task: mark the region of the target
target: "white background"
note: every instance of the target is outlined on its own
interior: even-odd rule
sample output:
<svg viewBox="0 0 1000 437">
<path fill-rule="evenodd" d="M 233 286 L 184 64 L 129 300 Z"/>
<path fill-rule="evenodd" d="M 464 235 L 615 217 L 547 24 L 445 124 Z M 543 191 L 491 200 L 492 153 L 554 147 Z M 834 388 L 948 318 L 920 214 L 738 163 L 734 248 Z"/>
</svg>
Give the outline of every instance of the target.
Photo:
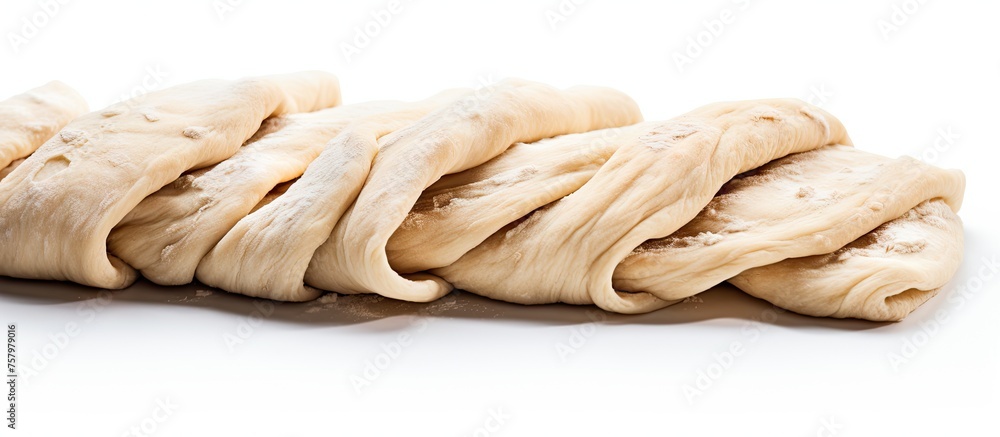
<svg viewBox="0 0 1000 437">
<path fill-rule="evenodd" d="M 368 42 L 354 39 L 388 1 L 317 2 L 203 1 L 65 2 L 49 17 L 43 1 L 3 1 L 1 8 L 0 99 L 57 78 L 80 90 L 96 110 L 129 94 L 210 77 L 228 78 L 309 69 L 326 69 L 340 75 L 346 103 L 375 99 L 419 99 L 444 89 L 514 76 L 560 85 L 595 84 L 617 87 L 637 99 L 648 119 L 664 119 L 713 101 L 795 96 L 824 107 L 845 122 L 857 147 L 889 156 L 911 154 L 939 166 L 961 168 L 969 178 L 965 204 L 966 262 L 951 286 L 899 324 L 819 319 L 777 312 L 769 305 L 725 286 L 702 294 L 701 298 L 645 316 L 616 316 L 569 306 L 520 307 L 462 294 L 430 306 L 342 299 L 336 304 L 282 304 L 275 307 L 221 292 L 197 298 L 201 285 L 162 289 L 143 282 L 109 298 L 95 290 L 69 284 L 0 279 L 0 323 L 17 322 L 22 364 L 18 431 L 0 430 L 0 436 L 123 435 L 142 425 L 155 435 L 694 435 L 972 435 L 995 431 L 1000 391 L 998 344 L 999 284 L 982 262 L 997 256 L 996 162 L 1000 59 L 997 2 L 872 0 L 817 2 L 771 0 L 678 2 L 563 1 L 494 1 L 405 1 Z M 385 367 L 359 391 L 352 383 L 371 361 Z M 690 400 L 684 387 L 697 387 L 700 372 L 713 375 Z M 734 344 L 743 352 L 730 360 L 724 353 Z M 410 340 L 394 351 L 401 333 Z M 347 58 L 344 43 L 359 51 Z M 33 31 L 24 19 L 44 24 Z M 678 68 L 680 54 L 692 60 Z"/>
</svg>

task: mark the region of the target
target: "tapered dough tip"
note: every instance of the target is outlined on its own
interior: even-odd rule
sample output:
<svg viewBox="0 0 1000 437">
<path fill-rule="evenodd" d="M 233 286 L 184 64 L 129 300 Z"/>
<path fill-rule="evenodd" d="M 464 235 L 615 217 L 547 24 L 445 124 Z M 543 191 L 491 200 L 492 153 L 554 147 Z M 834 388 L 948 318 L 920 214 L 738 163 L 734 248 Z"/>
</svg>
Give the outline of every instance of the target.
<svg viewBox="0 0 1000 437">
<path fill-rule="evenodd" d="M 450 293 L 454 288 L 450 283 L 439 277 L 430 274 L 422 273 L 402 275 L 402 278 L 410 283 L 405 296 L 391 296 L 387 294 L 382 294 L 386 296 L 413 302 L 430 302 L 438 299 Z"/>
</svg>

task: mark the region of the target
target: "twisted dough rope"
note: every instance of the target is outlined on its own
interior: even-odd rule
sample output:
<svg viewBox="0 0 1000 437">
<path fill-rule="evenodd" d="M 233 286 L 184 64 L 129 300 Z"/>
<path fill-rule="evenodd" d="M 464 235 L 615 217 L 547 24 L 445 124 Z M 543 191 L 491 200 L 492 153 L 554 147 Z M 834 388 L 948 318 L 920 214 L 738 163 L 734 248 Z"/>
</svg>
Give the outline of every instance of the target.
<svg viewBox="0 0 1000 437">
<path fill-rule="evenodd" d="M 325 146 L 328 140 L 345 130 L 356 130 L 369 125 L 391 130 L 412 123 L 433 109 L 454 98 L 461 91 L 450 91 L 418 103 L 388 102 L 373 102 L 335 107 L 309 113 L 292 114 L 269 119 L 253 137 L 231 157 L 216 165 L 188 173 L 145 199 L 126 216 L 111 233 L 108 242 L 110 250 L 153 282 L 164 285 L 179 285 L 191 282 L 202 259 L 259 203 L 278 184 L 300 176 L 325 147 L 337 149 L 343 154 L 349 146 L 336 140 Z M 325 183 L 324 188 L 338 190 L 351 184 L 338 177 Z M 296 216 L 304 226 L 318 227 L 315 221 Z M 252 257 L 263 250 L 247 249 L 242 257 Z M 339 217 L 338 213 L 326 211 L 315 219 L 320 221 L 324 216 Z M 354 198 L 350 193 L 338 193 L 333 196 L 338 199 Z M 310 193 L 313 197 L 305 201 L 316 202 L 320 193 Z"/>
<path fill-rule="evenodd" d="M 407 273 L 429 270 L 472 291 L 510 301 L 592 303 L 613 311 L 642 312 L 663 307 L 727 279 L 750 293 L 804 314 L 898 320 L 932 295 L 953 273 L 961 257 L 961 223 L 950 209 L 959 207 L 964 181 L 960 173 L 935 169 L 910 160 L 890 160 L 831 143 L 850 143 L 837 119 L 802 102 L 783 100 L 710 105 L 668 122 L 655 122 L 517 144 L 498 156 L 520 133 L 532 140 L 529 130 L 546 128 L 524 114 L 545 115 L 554 107 L 530 106 L 553 89 L 516 80 L 502 85 L 500 95 L 458 100 L 403 129 L 397 115 L 365 118 L 346 129 L 344 117 L 326 116 L 327 134 L 341 130 L 295 184 L 284 184 L 260 200 L 267 187 L 294 177 L 319 149 L 316 128 L 288 117 L 268 124 L 231 160 L 191 176 L 149 199 L 161 199 L 161 207 L 137 208 L 129 217 L 147 216 L 148 221 L 127 219 L 112 235 L 111 246 L 143 248 L 142 229 L 165 231 L 197 248 L 178 271 L 189 272 L 194 259 L 249 208 L 253 208 L 198 265 L 198 279 L 246 294 L 290 300 L 312 299 L 319 292 L 302 284 L 304 262 L 315 270 L 320 253 L 311 253 L 336 228 L 326 244 L 360 260 L 383 260 L 396 271 Z M 337 291 L 379 291 L 392 297 L 424 301 L 450 289 L 442 279 L 410 283 L 377 262 L 326 276 L 347 276 L 352 285 Z M 593 124 L 621 115 L 607 126 L 623 126 L 639 120 L 631 99 L 607 90 L 591 90 L 590 103 L 583 116 L 552 98 L 557 114 L 570 114 L 569 131 L 598 129 L 571 122 L 590 115 Z M 346 245 L 345 218 L 338 219 L 352 200 L 372 214 L 356 246 Z M 584 269 L 562 271 L 540 262 L 522 262 L 525 251 L 537 259 L 549 257 Z M 731 177 L 786 155 L 811 150 L 777 160 L 727 183 L 716 197 L 716 188 Z M 224 184 L 238 170 L 255 174 L 238 185 Z M 398 201 L 392 190 L 415 190 L 419 199 Z M 178 209 L 165 206 L 174 197 L 200 200 Z M 363 189 L 361 184 L 377 147 L 382 147 Z M 377 205 L 404 213 L 378 217 Z M 209 244 L 195 237 L 202 221 Z M 309 146 L 294 146 L 295 138 L 310 139 Z M 170 273 L 170 259 L 154 260 Z M 170 227 L 174 216 L 189 224 Z M 450 172 L 422 193 L 423 187 Z M 377 193 L 364 200 L 365 190 Z"/>
</svg>

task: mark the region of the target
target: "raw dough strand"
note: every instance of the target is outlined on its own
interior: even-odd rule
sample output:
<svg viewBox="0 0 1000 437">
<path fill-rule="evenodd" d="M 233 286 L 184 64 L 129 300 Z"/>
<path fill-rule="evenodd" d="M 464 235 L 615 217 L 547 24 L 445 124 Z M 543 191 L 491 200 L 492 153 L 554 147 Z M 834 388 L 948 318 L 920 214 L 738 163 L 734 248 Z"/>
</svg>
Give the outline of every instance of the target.
<svg viewBox="0 0 1000 437">
<path fill-rule="evenodd" d="M 845 146 L 837 145 L 793 155 L 777 160 L 728 182 L 696 218 L 666 238 L 646 241 L 615 268 L 613 280 L 616 290 L 648 292 L 667 300 L 684 299 L 752 268 L 776 263 L 786 259 L 831 253 L 859 238 L 880 225 L 903 215 L 921 203 L 931 199 L 942 198 L 957 211 L 964 191 L 964 177 L 959 171 L 938 169 L 908 157 L 890 159 Z"/>
<path fill-rule="evenodd" d="M 961 221 L 949 205 L 938 198 L 922 203 L 901 217 L 883 224 L 861 238 L 830 254 L 791 259 L 746 271 L 728 281 L 746 292 L 781 307 L 803 314 L 822 317 L 857 318 L 878 321 L 899 321 L 937 293 L 957 272 L 963 257 L 963 234 Z"/>
<path fill-rule="evenodd" d="M 572 194 L 537 211 L 513 228 L 501 230 L 451 265 L 431 271 L 462 289 L 507 301 L 532 304 L 556 302 L 597 305 L 605 310 L 624 313 L 648 312 L 673 303 L 648 293 L 618 293 L 612 287 L 612 273 L 620 261 L 647 239 L 667 237 L 697 215 L 724 183 L 738 174 L 784 156 L 833 144 L 850 144 L 845 130 L 837 119 L 818 108 L 797 100 L 761 100 L 708 105 L 669 121 L 645 123 L 621 141 L 622 145 L 586 184 Z"/>
<path fill-rule="evenodd" d="M 430 112 L 469 94 L 467 90 L 452 90 L 417 103 L 394 103 L 371 115 L 355 119 L 324 147 L 318 158 L 311 162 L 303 175 L 282 194 L 239 221 L 205 257 L 197 268 L 197 278 L 205 284 L 248 295 L 290 301 L 302 301 L 318 297 L 319 292 L 304 285 L 305 272 L 316 249 L 328 239 L 335 225 L 362 188 L 378 149 L 378 138 L 414 123 Z"/>
<path fill-rule="evenodd" d="M 498 155 L 517 142 L 533 141 L 557 135 L 634 124 L 642 119 L 635 101 L 620 92 L 605 88 L 577 87 L 561 91 L 546 85 L 520 80 L 506 80 L 495 85 L 484 95 L 476 95 L 428 115 L 413 125 L 383 137 L 381 149 L 373 164 L 369 177 L 353 205 L 338 223 L 329 239 L 315 253 L 306 272 L 306 283 L 315 287 L 349 293 L 375 293 L 402 300 L 425 302 L 439 298 L 451 290 L 451 285 L 439 278 L 423 273 L 404 278 L 391 269 L 385 249 L 390 236 L 403 222 L 423 191 L 442 176 L 475 167 Z"/>
<path fill-rule="evenodd" d="M 109 250 L 154 282 L 165 285 L 179 285 L 191 282 L 203 257 L 277 184 L 299 177 L 324 148 L 325 144 L 347 127 L 366 119 L 389 116 L 403 120 L 408 116 L 412 120 L 432 109 L 435 102 L 424 102 L 420 104 L 397 102 L 369 102 L 335 107 L 314 112 L 293 114 L 268 119 L 253 137 L 231 157 L 216 165 L 188 173 L 145 199 L 122 220 L 110 234 Z"/>
<path fill-rule="evenodd" d="M 135 269 L 107 253 L 106 241 L 112 228 L 146 197 L 189 170 L 216 164 L 231 156 L 255 133 L 265 118 L 295 112 L 308 112 L 340 104 L 339 83 L 333 75 L 319 72 L 307 72 L 232 81 L 211 80 L 192 83 L 150 93 L 135 101 L 124 102 L 77 118 L 44 144 L 12 173 L 0 182 L 0 241 L 0 275 L 40 279 L 70 280 L 85 285 L 114 289 L 126 287 L 136 279 Z"/>
</svg>

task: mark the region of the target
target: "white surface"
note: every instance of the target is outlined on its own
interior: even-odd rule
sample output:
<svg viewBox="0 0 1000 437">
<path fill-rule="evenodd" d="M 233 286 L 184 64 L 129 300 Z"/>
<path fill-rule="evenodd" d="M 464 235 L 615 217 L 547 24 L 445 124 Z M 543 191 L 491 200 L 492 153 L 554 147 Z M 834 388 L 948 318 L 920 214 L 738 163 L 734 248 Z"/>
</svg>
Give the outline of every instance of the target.
<svg viewBox="0 0 1000 437">
<path fill-rule="evenodd" d="M 774 312 L 769 305 L 729 288 L 714 289 L 691 302 L 643 316 L 609 316 L 597 325 L 588 325 L 591 309 L 570 306 L 520 307 L 466 295 L 450 297 L 427 316 L 415 316 L 422 306 L 389 302 L 367 305 L 342 297 L 339 306 L 281 304 L 258 324 L 251 299 L 220 293 L 196 299 L 198 284 L 169 290 L 141 283 L 101 305 L 96 291 L 75 285 L 0 279 L 0 323 L 18 322 L 23 373 L 37 371 L 20 385 L 19 428 L 15 433 L 3 427 L 0 436 L 121 435 L 144 423 L 158 435 L 648 435 L 971 435 L 973 430 L 992 430 L 999 405 L 998 278 L 980 280 L 982 258 L 998 256 L 996 140 L 1000 32 L 995 21 L 1000 9 L 995 2 L 925 2 L 885 39 L 878 21 L 892 23 L 894 7 L 917 4 L 914 0 L 811 2 L 771 0 L 686 2 L 582 2 L 552 29 L 546 16 L 560 1 L 446 2 L 406 1 L 376 37 L 347 63 L 341 47 L 388 2 L 240 1 L 220 18 L 216 8 L 226 2 L 68 2 L 15 53 L 11 40 L 48 0 L 1 3 L 3 98 L 56 78 L 80 90 L 96 110 L 138 87 L 159 88 L 207 77 L 234 77 L 318 68 L 339 74 L 347 103 L 373 99 L 419 99 L 445 88 L 516 76 L 567 86 L 580 83 L 613 86 L 632 94 L 649 119 L 664 119 L 712 101 L 788 96 L 808 99 L 842 118 L 858 148 L 890 156 L 909 154 L 967 172 L 968 190 L 962 212 L 967 237 L 966 264 L 949 288 L 900 324 L 818 319 Z M 350 380 L 403 332 L 413 339 L 370 386 L 357 393 Z M 693 62 L 679 72 L 672 56 L 728 8 L 733 18 Z M 735 342 L 745 351 L 691 404 L 682 391 Z M 224 340 L 249 321 L 258 325 L 231 351 Z M 891 364 L 909 340 L 922 344 L 904 363 Z M 77 323 L 78 333 L 51 355 L 67 323 Z M 563 360 L 558 350 L 580 332 L 584 342 Z M 484 428 L 493 408 L 509 416 L 501 426 Z M 932 153 L 940 129 L 960 136 Z M 172 414 L 156 416 L 157 400 L 176 405 Z M 42 367 L 30 360 L 47 349 L 51 356 Z M 938 311 L 949 318 L 938 326 L 930 322 Z M 948 295 L 968 284 L 979 292 Z M 148 70 L 167 75 L 160 82 Z"/>
</svg>

